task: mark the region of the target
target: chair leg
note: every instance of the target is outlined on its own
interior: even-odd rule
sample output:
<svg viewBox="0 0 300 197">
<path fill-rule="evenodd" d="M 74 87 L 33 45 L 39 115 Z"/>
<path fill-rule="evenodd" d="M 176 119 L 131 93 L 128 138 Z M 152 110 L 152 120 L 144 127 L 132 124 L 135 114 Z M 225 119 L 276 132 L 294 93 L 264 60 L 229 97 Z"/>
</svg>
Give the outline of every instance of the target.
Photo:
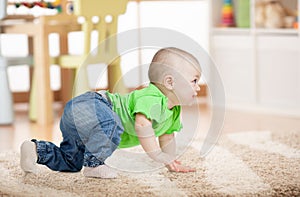
<svg viewBox="0 0 300 197">
<path fill-rule="evenodd" d="M 72 97 L 73 89 L 75 78 L 75 69 L 63 68 L 61 70 L 61 84 L 60 99 L 63 103 L 63 107 Z"/>
<path fill-rule="evenodd" d="M 87 69 L 87 66 L 81 66 L 80 68 L 76 70 L 76 76 L 73 88 L 73 92 L 72 96 L 74 97 L 84 93 L 91 90 L 89 84 Z"/>
<path fill-rule="evenodd" d="M 9 85 L 7 71 L 7 63 L 5 59 L 1 58 L 0 61 L 0 106 L 0 124 L 12 124 L 14 120 L 14 116 L 13 101 L 12 94 L 10 90 Z"/>
<path fill-rule="evenodd" d="M 108 66 L 108 89 L 112 92 L 116 92 L 122 94 L 128 93 L 128 90 L 124 83 L 124 81 L 122 78 L 122 73 L 120 63 L 120 58 L 118 58 Z"/>
<path fill-rule="evenodd" d="M 33 75 L 32 78 L 31 86 L 30 90 L 29 105 L 29 119 L 32 121 L 36 121 L 37 119 L 37 106 L 36 102 L 37 104 L 36 96 L 37 98 L 36 93 L 36 84 L 35 75 Z"/>
</svg>

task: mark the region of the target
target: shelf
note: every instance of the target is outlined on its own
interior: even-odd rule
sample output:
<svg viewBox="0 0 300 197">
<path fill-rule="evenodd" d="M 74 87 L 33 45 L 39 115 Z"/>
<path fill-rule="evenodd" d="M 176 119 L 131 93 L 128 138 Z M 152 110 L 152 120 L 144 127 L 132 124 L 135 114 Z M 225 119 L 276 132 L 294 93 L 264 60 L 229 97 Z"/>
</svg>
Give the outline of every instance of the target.
<svg viewBox="0 0 300 197">
<path fill-rule="evenodd" d="M 270 35 L 268 34 L 275 35 L 286 35 L 295 36 L 299 35 L 299 33 L 298 29 L 271 29 L 260 28 L 253 30 L 258 34 L 266 34 Z"/>
<path fill-rule="evenodd" d="M 256 14 L 260 13 L 256 6 L 256 3 L 263 0 L 231 0 L 234 8 L 235 24 L 237 25 L 237 19 L 240 14 L 246 14 L 243 9 L 238 10 L 241 2 L 249 1 L 249 5 L 246 11 L 249 15 L 249 26 L 247 22 L 247 28 L 231 27 L 220 27 L 225 20 L 229 16 L 223 13 L 224 0 L 210 1 L 210 54 L 216 65 L 220 76 L 222 79 L 224 88 L 226 95 L 226 102 L 229 107 L 239 102 L 241 108 L 246 109 L 250 104 L 252 108 L 270 108 L 270 110 L 281 110 L 287 113 L 291 110 L 300 110 L 300 104 L 299 102 L 300 94 L 299 90 L 300 86 L 299 81 L 300 71 L 299 69 L 300 61 L 299 57 L 300 51 L 299 45 L 300 41 L 300 28 L 263 28 L 267 23 L 262 23 L 262 28 L 256 27 Z M 284 0 L 280 1 L 286 9 L 297 10 L 299 18 L 300 16 L 300 0 Z M 219 86 L 214 86 L 209 88 L 213 91 L 219 91 Z M 274 9 L 270 15 L 274 15 Z"/>
<path fill-rule="evenodd" d="M 211 33 L 218 35 L 248 35 L 252 33 L 254 33 L 258 35 L 264 34 L 265 35 L 274 35 L 291 36 L 298 36 L 299 34 L 299 33 L 298 29 L 273 29 L 257 28 L 259 29 L 254 28 L 250 29 L 251 28 L 221 28 L 217 27 L 219 28 L 212 28 L 212 32 Z"/>
<path fill-rule="evenodd" d="M 256 14 L 261 13 L 256 11 L 258 10 L 256 6 L 258 2 L 263 0 L 231 0 L 232 4 L 228 5 L 225 5 L 223 0 L 218 0 L 210 3 L 211 15 L 211 33 L 215 34 L 234 35 L 271 35 L 294 36 L 300 36 L 300 28 L 296 29 L 290 28 L 275 29 L 263 28 L 258 28 L 255 23 L 256 21 Z M 225 9 L 229 10 L 229 8 L 223 6 L 232 6 L 235 23 L 238 27 L 220 27 L 223 17 L 230 17 L 223 13 Z M 286 0 L 280 2 L 284 8 L 289 10 L 290 15 L 293 11 L 293 15 L 297 11 L 300 18 L 300 0 Z M 238 26 L 238 22 L 243 20 L 247 21 L 248 26 Z"/>
<path fill-rule="evenodd" d="M 246 34 L 246 35 L 251 33 L 251 29 L 247 28 L 229 28 L 215 27 L 217 28 L 213 28 L 212 31 L 213 34 Z"/>
</svg>

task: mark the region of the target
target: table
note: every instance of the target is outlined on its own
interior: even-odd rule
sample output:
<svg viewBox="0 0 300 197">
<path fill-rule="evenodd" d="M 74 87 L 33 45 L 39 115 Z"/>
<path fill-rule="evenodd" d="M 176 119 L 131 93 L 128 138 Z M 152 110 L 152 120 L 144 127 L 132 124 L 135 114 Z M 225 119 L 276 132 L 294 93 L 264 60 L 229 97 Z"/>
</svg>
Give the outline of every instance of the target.
<svg viewBox="0 0 300 197">
<path fill-rule="evenodd" d="M 48 35 L 51 33 L 59 33 L 60 37 L 60 47 L 61 53 L 67 52 L 67 36 L 68 32 L 74 31 L 78 31 L 82 28 L 77 22 L 77 17 L 69 15 L 63 14 L 48 16 L 42 16 L 30 21 L 26 20 L 7 20 L 1 21 L 0 25 L 3 33 L 10 33 L 25 34 L 32 38 L 33 42 L 34 68 L 34 75 L 36 83 L 34 83 L 36 92 L 35 96 L 35 106 L 36 104 L 34 115 L 35 113 L 36 122 L 41 125 L 47 125 L 53 123 L 53 111 L 52 107 L 53 99 L 53 93 L 50 87 L 50 67 L 49 44 Z"/>
</svg>

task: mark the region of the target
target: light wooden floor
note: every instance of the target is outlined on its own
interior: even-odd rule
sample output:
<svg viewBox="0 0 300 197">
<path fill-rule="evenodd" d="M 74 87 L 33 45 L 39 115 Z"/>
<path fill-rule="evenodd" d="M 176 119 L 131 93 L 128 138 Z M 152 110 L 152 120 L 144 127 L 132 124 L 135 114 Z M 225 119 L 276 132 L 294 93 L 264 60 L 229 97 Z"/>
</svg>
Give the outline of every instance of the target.
<svg viewBox="0 0 300 197">
<path fill-rule="evenodd" d="M 20 144 L 25 140 L 34 138 L 44 140 L 51 141 L 58 144 L 61 140 L 61 134 L 59 128 L 59 120 L 62 109 L 60 104 L 56 103 L 54 106 L 54 111 L 55 121 L 52 125 L 46 126 L 38 126 L 37 124 L 33 123 L 28 120 L 28 104 L 15 104 L 15 123 L 12 125 L 0 126 L 0 137 L 1 141 L 0 146 L 0 150 L 3 151 L 10 150 L 19 151 Z M 254 131 L 261 131 L 265 130 L 285 132 L 292 130 L 300 131 L 300 117 L 287 117 L 275 115 L 259 114 L 237 111 L 226 111 L 225 120 L 221 134 L 224 134 L 232 132 Z M 197 106 L 186 107 L 182 110 L 184 111 L 183 118 L 184 126 L 188 128 L 196 122 L 199 122 L 199 126 L 196 131 L 200 133 L 205 133 L 208 129 L 211 123 L 211 117 L 212 113 L 208 106 L 202 103 Z"/>
</svg>

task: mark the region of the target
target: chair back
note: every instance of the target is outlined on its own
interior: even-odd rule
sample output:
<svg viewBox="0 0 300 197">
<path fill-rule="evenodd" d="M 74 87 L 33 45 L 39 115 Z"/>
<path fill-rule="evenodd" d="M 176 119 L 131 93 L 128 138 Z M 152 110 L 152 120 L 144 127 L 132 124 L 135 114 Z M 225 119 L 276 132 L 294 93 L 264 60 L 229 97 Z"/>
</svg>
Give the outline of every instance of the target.
<svg viewBox="0 0 300 197">
<path fill-rule="evenodd" d="M 91 32 L 95 29 L 98 33 L 98 43 L 101 43 L 103 45 L 95 56 L 101 57 L 105 54 L 106 58 L 108 54 L 111 57 L 117 55 L 117 44 L 115 40 L 111 40 L 108 42 L 102 43 L 105 39 L 106 39 L 112 35 L 117 33 L 118 20 L 118 16 L 125 13 L 127 5 L 128 0 L 74 0 L 74 11 L 75 15 L 84 17 L 84 21 L 82 25 L 82 30 L 84 33 L 84 53 L 87 54 L 90 52 L 91 36 Z M 92 21 L 96 18 L 97 22 Z"/>
<path fill-rule="evenodd" d="M 108 87 L 111 92 L 115 92 L 124 93 L 128 92 L 127 88 L 126 88 L 122 79 L 122 74 L 120 64 L 120 59 L 117 48 L 117 40 L 116 36 L 111 36 L 117 33 L 118 19 L 119 15 L 124 14 L 126 10 L 127 6 L 128 0 L 74 0 L 74 11 L 75 15 L 84 17 L 84 21 L 82 25 L 82 30 L 84 34 L 84 55 L 88 57 L 85 61 L 84 65 L 92 64 L 97 63 L 106 63 L 108 66 Z M 92 51 L 94 52 L 90 54 L 91 46 L 91 34 L 93 30 L 97 30 L 98 40 L 98 47 Z M 99 20 L 94 21 L 92 20 L 96 18 Z M 81 79 L 80 75 L 77 79 Z"/>
</svg>

